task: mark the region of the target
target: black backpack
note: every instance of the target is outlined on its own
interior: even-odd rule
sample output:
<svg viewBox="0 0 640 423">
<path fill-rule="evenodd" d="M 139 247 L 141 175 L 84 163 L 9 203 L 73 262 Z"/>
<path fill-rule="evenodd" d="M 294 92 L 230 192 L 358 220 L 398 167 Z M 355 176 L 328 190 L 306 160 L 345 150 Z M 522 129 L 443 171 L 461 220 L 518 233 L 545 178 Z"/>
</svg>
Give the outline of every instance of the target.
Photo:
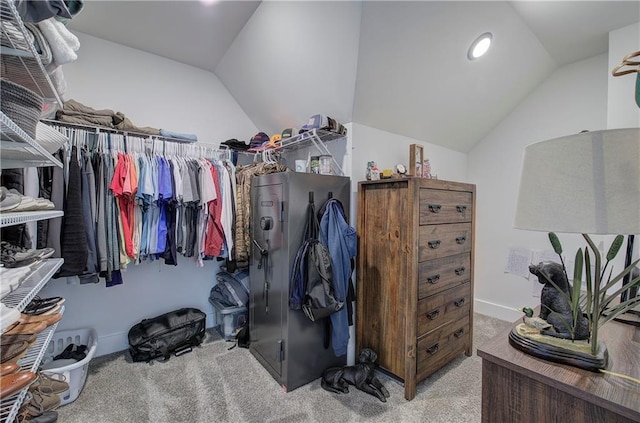
<svg viewBox="0 0 640 423">
<path fill-rule="evenodd" d="M 307 317 L 312 321 L 317 321 L 339 311 L 345 304 L 337 300 L 334 295 L 331 260 L 328 249 L 318 241 L 319 223 L 316 215 L 312 192 L 310 192 L 304 241 L 297 251 L 291 274 L 289 308 L 296 310 L 302 309 Z"/>
</svg>

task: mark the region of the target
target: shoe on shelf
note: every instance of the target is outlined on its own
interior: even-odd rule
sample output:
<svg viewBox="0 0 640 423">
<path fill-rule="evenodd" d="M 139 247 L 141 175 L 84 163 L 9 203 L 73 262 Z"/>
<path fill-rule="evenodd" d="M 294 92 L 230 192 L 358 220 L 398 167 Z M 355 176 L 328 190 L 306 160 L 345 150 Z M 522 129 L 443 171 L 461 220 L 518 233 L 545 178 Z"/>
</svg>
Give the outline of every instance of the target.
<svg viewBox="0 0 640 423">
<path fill-rule="evenodd" d="M 17 343 L 2 345 L 0 353 L 0 361 L 2 364 L 10 362 L 14 363 L 21 359 L 26 353 L 30 345 L 27 341 L 22 341 Z"/>
<path fill-rule="evenodd" d="M 36 315 L 30 315 L 21 313 L 19 320 L 22 323 L 33 323 L 44 322 L 47 328 L 48 327 L 60 321 L 62 317 L 61 313 L 46 314 Z"/>
<path fill-rule="evenodd" d="M 3 334 L 0 338 L 0 347 L 4 348 L 6 346 L 13 344 L 25 342 L 29 343 L 29 347 L 33 346 L 37 340 L 37 334 L 23 334 L 5 335 Z"/>
<path fill-rule="evenodd" d="M 24 314 L 31 315 L 51 314 L 59 312 L 60 306 L 65 302 L 64 298 L 60 297 L 54 297 L 42 299 L 36 296 L 25 308 L 23 311 Z"/>
<path fill-rule="evenodd" d="M 11 362 L 8 362 L 0 364 L 0 377 L 3 376 L 10 374 L 15 373 L 22 368 L 17 363 Z"/>
<path fill-rule="evenodd" d="M 45 322 L 27 323 L 21 323 L 19 322 L 13 326 L 9 329 L 2 333 L 7 335 L 20 334 L 38 334 L 48 327 Z"/>
<path fill-rule="evenodd" d="M 37 390 L 45 394 L 61 394 L 69 390 L 69 384 L 67 383 L 63 374 L 51 374 L 41 371 L 37 372 L 37 379 L 29 387 L 30 392 Z"/>
<path fill-rule="evenodd" d="M 54 248 L 33 249 L 29 249 L 9 243 L 9 242 L 4 241 L 0 243 L 0 259 L 5 266 L 10 267 L 21 267 L 27 264 L 31 264 L 34 260 L 32 259 L 41 260 L 51 257 L 55 252 Z"/>
<path fill-rule="evenodd" d="M 33 307 L 28 310 L 23 310 L 23 314 L 30 315 L 44 315 L 55 314 L 61 312 L 62 306 L 58 304 L 47 304 L 49 305 L 44 305 L 40 307 Z"/>
<path fill-rule="evenodd" d="M 54 204 L 49 200 L 42 198 L 36 198 L 29 196 L 24 195 L 15 189 L 10 189 L 7 194 L 8 195 L 14 194 L 20 198 L 20 202 L 18 206 L 11 210 L 14 212 L 35 211 L 51 210 L 55 208 Z"/>
<path fill-rule="evenodd" d="M 23 404 L 20 409 L 19 413 L 31 419 L 39 416 L 58 407 L 60 405 L 61 401 L 60 397 L 56 394 L 47 394 L 34 389 L 28 393 Z"/>
<path fill-rule="evenodd" d="M 18 261 L 10 257 L 2 256 L 0 259 L 0 261 L 5 268 L 20 268 L 38 264 L 41 260 L 37 257 L 33 257 L 26 259 Z"/>
<path fill-rule="evenodd" d="M 13 211 L 20 205 L 21 201 L 21 196 L 11 193 L 4 187 L 0 187 L 0 211 L 3 212 Z"/>
<path fill-rule="evenodd" d="M 58 416 L 58 411 L 51 410 L 43 413 L 37 416 L 33 417 L 29 416 L 29 414 L 23 415 L 22 414 L 18 415 L 16 422 L 20 423 L 53 423 L 57 422 Z"/>
<path fill-rule="evenodd" d="M 19 371 L 21 372 L 12 373 L 4 376 L 0 376 L 0 395 L 3 399 L 8 397 L 18 392 L 22 389 L 26 387 L 36 379 L 35 373 L 28 371 Z"/>
</svg>

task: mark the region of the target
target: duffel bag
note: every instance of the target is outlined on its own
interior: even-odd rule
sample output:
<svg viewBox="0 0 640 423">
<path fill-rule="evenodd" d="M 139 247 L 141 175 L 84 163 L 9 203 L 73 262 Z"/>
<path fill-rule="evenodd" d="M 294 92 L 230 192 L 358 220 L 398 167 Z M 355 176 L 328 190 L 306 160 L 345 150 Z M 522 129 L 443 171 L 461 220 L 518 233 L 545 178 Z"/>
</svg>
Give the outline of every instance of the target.
<svg viewBox="0 0 640 423">
<path fill-rule="evenodd" d="M 172 353 L 176 356 L 192 351 L 192 347 L 200 345 L 204 339 L 206 326 L 206 314 L 195 308 L 183 308 L 151 318 L 145 319 L 135 325 L 128 332 L 129 349 L 133 362 L 139 362 L 143 361 L 148 362 L 157 358 L 169 359 Z"/>
</svg>

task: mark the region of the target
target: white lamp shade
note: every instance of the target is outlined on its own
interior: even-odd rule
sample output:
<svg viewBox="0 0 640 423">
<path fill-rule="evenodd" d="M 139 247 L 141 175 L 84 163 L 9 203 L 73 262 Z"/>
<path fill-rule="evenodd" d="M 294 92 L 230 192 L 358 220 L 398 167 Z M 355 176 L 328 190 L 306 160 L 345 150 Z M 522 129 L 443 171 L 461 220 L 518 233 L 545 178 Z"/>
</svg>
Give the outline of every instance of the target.
<svg viewBox="0 0 640 423">
<path fill-rule="evenodd" d="M 560 232 L 594 234 L 640 234 L 640 128 L 629 128 L 587 132 L 536 143 L 526 147 L 523 162 L 514 226 L 521 229 Z"/>
</svg>

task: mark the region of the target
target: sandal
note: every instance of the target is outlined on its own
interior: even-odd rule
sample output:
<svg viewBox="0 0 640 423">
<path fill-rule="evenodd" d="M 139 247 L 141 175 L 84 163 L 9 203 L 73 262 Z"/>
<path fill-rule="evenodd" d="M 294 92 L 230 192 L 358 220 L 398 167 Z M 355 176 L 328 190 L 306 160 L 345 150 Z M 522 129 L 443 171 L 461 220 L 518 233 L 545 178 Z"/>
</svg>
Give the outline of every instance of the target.
<svg viewBox="0 0 640 423">
<path fill-rule="evenodd" d="M 64 302 L 64 298 L 60 297 L 54 297 L 43 299 L 36 297 L 24 308 L 23 313 L 29 315 L 51 314 L 57 311 Z"/>
</svg>

